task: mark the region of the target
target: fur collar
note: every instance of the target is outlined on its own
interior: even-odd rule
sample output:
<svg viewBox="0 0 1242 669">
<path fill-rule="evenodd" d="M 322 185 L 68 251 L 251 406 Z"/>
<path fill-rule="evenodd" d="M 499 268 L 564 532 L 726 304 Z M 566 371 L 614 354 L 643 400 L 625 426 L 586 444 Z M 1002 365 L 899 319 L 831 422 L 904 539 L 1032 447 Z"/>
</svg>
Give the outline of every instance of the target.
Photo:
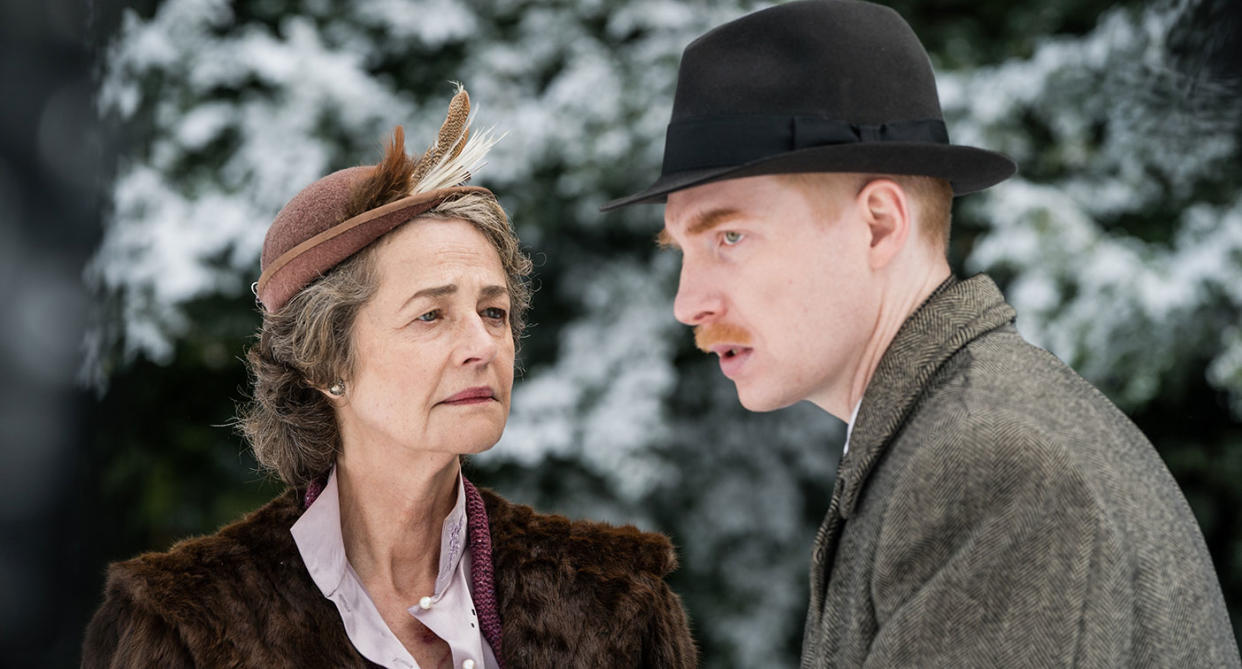
<svg viewBox="0 0 1242 669">
<path fill-rule="evenodd" d="M 641 572 L 661 579 L 676 569 L 678 563 L 671 542 L 662 534 L 643 532 L 631 525 L 618 527 L 606 523 L 581 520 L 570 520 L 561 515 L 539 513 L 525 505 L 511 504 L 490 490 L 480 488 L 480 493 L 487 507 L 493 541 L 493 558 L 498 565 L 501 561 L 524 563 L 550 559 L 570 565 L 577 570 L 609 576 Z"/>
<path fill-rule="evenodd" d="M 602 522 L 569 519 L 561 515 L 537 513 L 529 506 L 511 503 L 487 488 L 478 488 L 488 512 L 494 563 L 512 566 L 554 560 L 577 571 L 611 577 L 642 572 L 660 579 L 675 570 L 678 564 L 672 544 L 665 535 L 640 531 L 632 525 L 618 527 Z M 303 493 L 290 489 L 272 501 L 212 535 L 179 541 L 167 552 L 145 554 L 116 566 L 124 566 L 124 577 L 131 580 L 135 589 L 162 601 L 191 581 L 230 565 L 302 562 L 287 529 L 301 516 Z"/>
<path fill-rule="evenodd" d="M 333 604 L 321 595 L 303 565 L 289 529 L 302 513 L 303 490 L 292 490 L 212 535 L 181 541 L 166 552 L 148 554 L 111 566 L 105 602 L 91 624 L 84 646 L 84 666 L 95 666 L 92 658 L 117 658 L 126 645 L 143 647 L 132 657 L 155 661 L 175 651 L 201 666 L 281 666 L 303 664 L 349 667 L 368 666 L 350 644 Z M 502 661 L 509 668 L 556 666 L 694 666 L 696 653 L 679 600 L 662 580 L 677 564 L 670 541 L 661 535 L 589 521 L 573 521 L 510 503 L 491 491 L 480 489 L 490 528 L 496 607 L 500 616 Z"/>
</svg>

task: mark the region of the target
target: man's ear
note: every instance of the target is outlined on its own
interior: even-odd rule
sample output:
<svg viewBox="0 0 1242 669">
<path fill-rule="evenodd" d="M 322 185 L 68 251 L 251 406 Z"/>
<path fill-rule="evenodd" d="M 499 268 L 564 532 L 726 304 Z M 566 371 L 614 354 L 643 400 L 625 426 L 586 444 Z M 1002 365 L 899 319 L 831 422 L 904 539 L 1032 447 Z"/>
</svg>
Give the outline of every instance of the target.
<svg viewBox="0 0 1242 669">
<path fill-rule="evenodd" d="M 874 271 L 888 266 L 904 247 L 910 235 L 912 223 L 910 203 L 904 191 L 895 181 L 885 178 L 878 178 L 870 181 L 858 192 L 857 201 L 864 220 L 870 231 L 869 265 Z"/>
</svg>

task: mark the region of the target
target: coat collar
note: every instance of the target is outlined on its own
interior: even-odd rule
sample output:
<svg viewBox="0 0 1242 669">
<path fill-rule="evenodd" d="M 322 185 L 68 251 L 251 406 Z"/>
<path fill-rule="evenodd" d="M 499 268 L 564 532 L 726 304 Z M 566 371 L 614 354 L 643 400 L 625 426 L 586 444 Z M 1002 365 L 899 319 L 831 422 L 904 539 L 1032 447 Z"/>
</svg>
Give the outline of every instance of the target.
<svg viewBox="0 0 1242 669">
<path fill-rule="evenodd" d="M 671 541 L 663 534 L 644 532 L 631 525 L 615 526 L 601 522 L 569 519 L 561 515 L 536 512 L 529 506 L 509 502 L 486 488 L 478 490 L 491 528 L 492 561 L 496 569 L 519 574 L 555 566 L 555 571 L 573 574 L 575 579 L 596 578 L 606 581 L 641 575 L 662 578 L 677 568 L 678 562 Z"/>
<path fill-rule="evenodd" d="M 933 374 L 954 354 L 977 337 L 1014 321 L 1016 314 L 991 278 L 981 274 L 961 281 L 951 276 L 905 321 L 882 357 L 866 390 L 850 438 L 850 448 L 841 461 L 835 493 L 840 496 L 838 511 L 842 518 L 849 518 L 865 481 L 889 442 L 899 432 Z"/>
<path fill-rule="evenodd" d="M 628 607 L 647 606 L 650 584 L 676 568 L 677 562 L 671 542 L 662 535 L 588 521 L 572 521 L 560 515 L 535 513 L 530 507 L 512 503 L 463 479 L 471 560 L 472 594 L 483 634 L 501 663 L 506 652 L 501 639 L 544 639 L 551 624 L 603 599 L 613 607 L 621 597 Z M 334 608 L 318 589 L 303 564 L 290 530 L 305 511 L 306 490 L 290 488 L 271 502 L 212 535 L 184 540 L 165 553 L 149 553 L 110 567 L 108 590 L 117 590 L 173 623 L 198 631 L 218 624 L 222 615 L 237 605 L 238 581 L 244 578 L 249 597 L 279 596 L 294 612 L 273 609 L 271 617 L 279 621 L 306 614 L 318 620 L 317 642 L 350 648 Z M 547 649 L 552 641 L 540 641 L 534 645 Z M 530 608 L 537 601 L 545 608 Z"/>
</svg>

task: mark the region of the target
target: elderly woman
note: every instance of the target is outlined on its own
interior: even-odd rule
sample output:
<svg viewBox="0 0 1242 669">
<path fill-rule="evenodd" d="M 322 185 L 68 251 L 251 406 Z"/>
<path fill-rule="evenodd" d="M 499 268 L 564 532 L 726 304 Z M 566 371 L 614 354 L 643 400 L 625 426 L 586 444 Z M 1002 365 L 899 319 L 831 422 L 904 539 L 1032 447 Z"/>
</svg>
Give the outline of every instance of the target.
<svg viewBox="0 0 1242 669">
<path fill-rule="evenodd" d="M 491 142 L 485 133 L 468 138 L 468 96 L 459 89 L 436 143 L 417 162 L 406 155 L 400 127 L 380 165 L 345 169 L 310 184 L 279 213 L 266 236 L 257 295 L 263 307 L 262 331 L 247 358 L 254 382 L 253 400 L 239 421 L 260 463 L 278 474 L 289 489 L 272 502 L 210 536 L 182 541 L 165 553 L 147 554 L 110 567 L 104 602 L 87 629 L 83 665 L 89 667 L 402 667 L 406 668 L 691 667 L 697 660 L 684 612 L 663 578 L 677 563 L 665 537 L 534 512 L 472 485 L 461 475 L 461 456 L 485 451 L 498 441 L 506 423 L 514 372 L 515 343 L 522 330 L 530 265 L 492 193 L 463 185 Z"/>
</svg>

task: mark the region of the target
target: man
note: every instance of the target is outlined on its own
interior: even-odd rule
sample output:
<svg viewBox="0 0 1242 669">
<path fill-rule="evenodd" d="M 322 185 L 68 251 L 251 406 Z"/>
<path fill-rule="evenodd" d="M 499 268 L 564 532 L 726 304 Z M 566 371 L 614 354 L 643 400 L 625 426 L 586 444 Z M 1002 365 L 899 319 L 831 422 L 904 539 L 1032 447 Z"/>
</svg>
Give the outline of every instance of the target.
<svg viewBox="0 0 1242 669">
<path fill-rule="evenodd" d="M 927 54 L 901 17 L 886 7 L 847 0 L 809 0 L 768 8 L 717 28 L 689 45 L 683 55 L 661 177 L 651 188 L 605 206 L 666 201 L 663 243 L 681 249 L 683 266 L 674 308 L 677 319 L 694 327 L 697 346 L 718 356 L 744 407 L 763 412 L 807 400 L 851 424 L 828 511 L 815 541 L 802 667 L 855 666 L 1240 666 L 1238 651 L 1213 566 L 1191 509 L 1150 443 L 1115 406 L 1053 356 L 1025 342 L 1014 328 L 1015 314 L 989 277 L 953 278 L 945 258 L 951 199 L 1007 179 L 1016 168 L 1001 154 L 949 144 Z"/>
</svg>

